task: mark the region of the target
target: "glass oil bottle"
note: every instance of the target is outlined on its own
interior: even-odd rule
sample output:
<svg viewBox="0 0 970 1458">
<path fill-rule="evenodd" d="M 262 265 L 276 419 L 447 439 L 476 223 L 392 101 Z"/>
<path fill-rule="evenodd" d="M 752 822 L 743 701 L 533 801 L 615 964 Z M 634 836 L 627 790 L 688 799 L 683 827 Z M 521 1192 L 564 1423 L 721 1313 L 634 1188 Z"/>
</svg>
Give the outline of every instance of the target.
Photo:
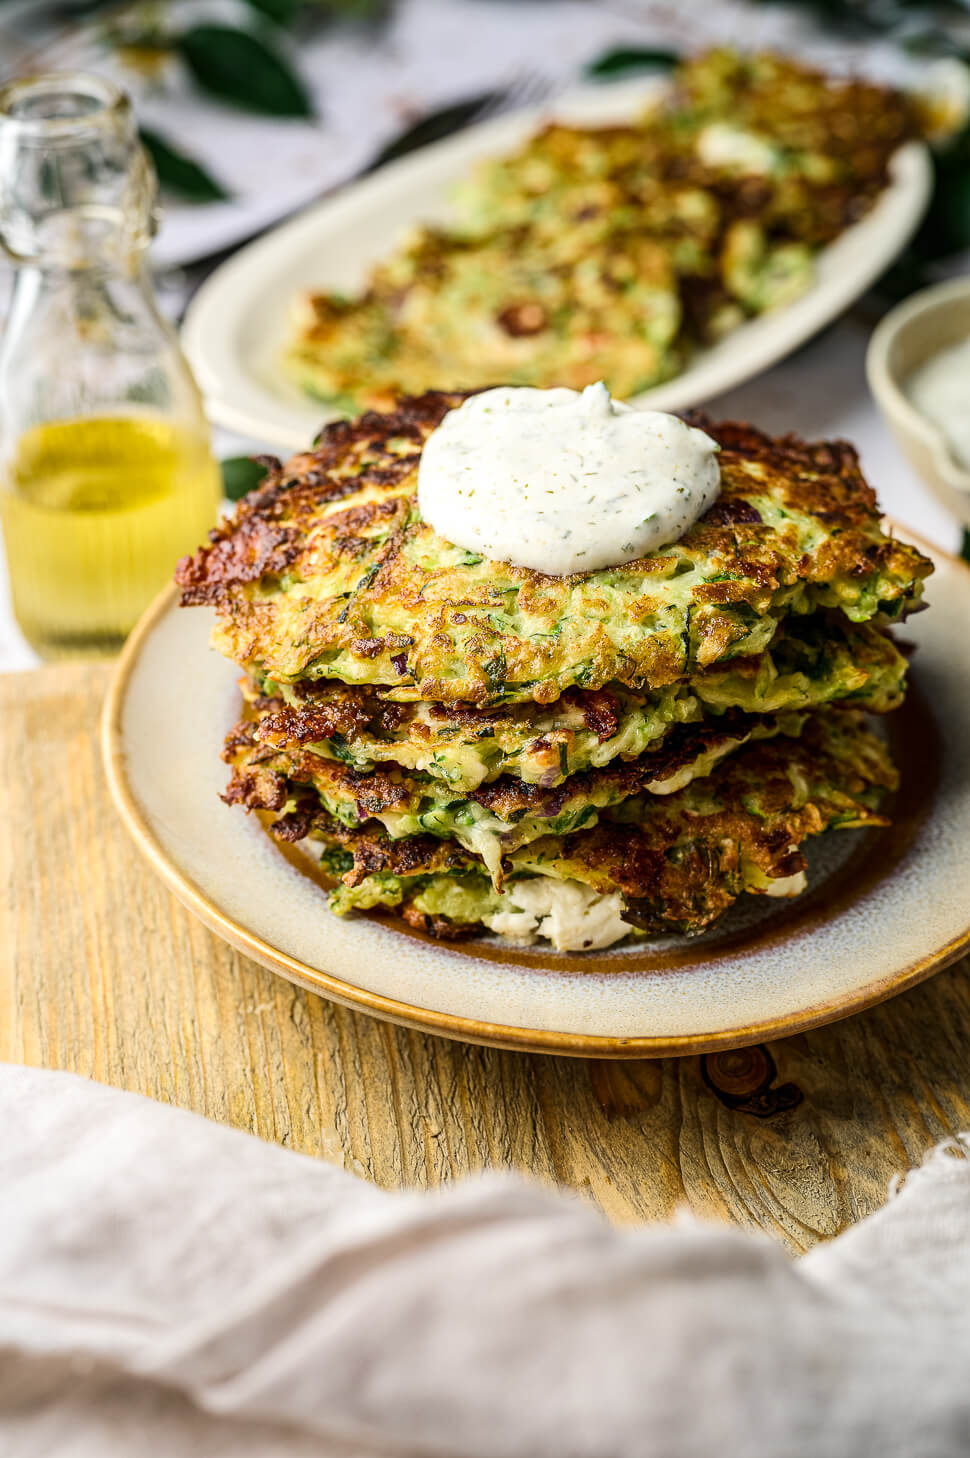
<svg viewBox="0 0 970 1458">
<path fill-rule="evenodd" d="M 20 79 L 0 89 L 0 240 L 17 267 L 12 303 L 0 347 L 0 508 L 15 614 L 27 639 L 44 658 L 115 653 L 151 598 L 170 580 L 177 558 L 200 543 L 216 520 L 220 491 L 201 400 L 173 331 L 156 307 L 145 254 L 157 222 L 154 179 L 124 94 L 98 77 L 71 73 Z"/>
</svg>

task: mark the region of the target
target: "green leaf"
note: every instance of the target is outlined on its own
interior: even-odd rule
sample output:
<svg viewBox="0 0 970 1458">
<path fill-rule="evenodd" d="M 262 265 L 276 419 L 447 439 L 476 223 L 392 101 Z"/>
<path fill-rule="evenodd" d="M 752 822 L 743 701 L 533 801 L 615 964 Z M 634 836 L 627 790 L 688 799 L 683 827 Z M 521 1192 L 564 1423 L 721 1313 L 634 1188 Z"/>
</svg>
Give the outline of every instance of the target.
<svg viewBox="0 0 970 1458">
<path fill-rule="evenodd" d="M 276 24 L 282 26 L 288 26 L 294 21 L 300 7 L 301 0 L 245 0 L 253 9 Z"/>
<path fill-rule="evenodd" d="M 963 534 L 961 553 L 962 558 L 970 564 L 970 529 L 965 528 Z"/>
<path fill-rule="evenodd" d="M 927 259 L 945 258 L 970 246 L 970 161 L 957 168 L 939 167 L 932 201 L 924 223 L 920 230 L 917 242 L 920 253 Z"/>
<path fill-rule="evenodd" d="M 47 7 L 54 21 L 82 18 L 94 13 L 100 9 L 109 8 L 113 0 L 60 0 L 59 4 Z"/>
<path fill-rule="evenodd" d="M 970 126 L 949 139 L 933 154 L 934 182 L 930 205 L 915 237 L 881 282 L 889 286 L 881 290 L 885 296 L 899 298 L 932 281 L 927 266 L 960 253 L 970 247 Z"/>
<path fill-rule="evenodd" d="M 243 456 L 222 459 L 221 467 L 224 495 L 232 501 L 237 501 L 259 485 L 267 474 L 268 468 L 266 464 L 253 458 Z"/>
<path fill-rule="evenodd" d="M 334 17 L 351 21 L 366 22 L 385 19 L 394 0 L 308 0 L 315 8 L 328 12 Z"/>
<path fill-rule="evenodd" d="M 669 71 L 679 63 L 680 58 L 677 53 L 666 49 L 620 47 L 609 50 L 586 67 L 585 72 L 588 77 L 609 79 L 646 72 Z"/>
<path fill-rule="evenodd" d="M 231 196 L 230 192 L 197 162 L 177 150 L 159 134 L 143 126 L 139 130 L 140 140 L 151 158 L 161 186 L 189 201 L 202 203 L 223 200 Z"/>
<path fill-rule="evenodd" d="M 176 36 L 174 45 L 199 84 L 212 95 L 251 111 L 274 116 L 312 117 L 313 108 L 305 87 L 284 58 L 263 39 L 249 31 L 216 24 L 199 24 Z"/>
</svg>

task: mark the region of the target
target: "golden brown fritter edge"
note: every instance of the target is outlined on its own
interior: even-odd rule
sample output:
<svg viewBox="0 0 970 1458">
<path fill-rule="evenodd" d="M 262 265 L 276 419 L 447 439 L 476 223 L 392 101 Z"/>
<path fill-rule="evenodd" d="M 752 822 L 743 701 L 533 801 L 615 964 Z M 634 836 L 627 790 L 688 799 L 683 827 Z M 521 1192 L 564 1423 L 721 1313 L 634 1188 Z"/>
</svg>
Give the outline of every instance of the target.
<svg viewBox="0 0 970 1458">
<path fill-rule="evenodd" d="M 561 878 L 581 880 L 603 894 L 619 891 L 626 902 L 625 919 L 643 931 L 700 933 L 713 923 L 751 884 L 752 866 L 768 881 L 792 876 L 806 868 L 801 843 L 836 825 L 879 827 L 890 823 L 874 802 L 881 792 L 895 790 L 899 779 L 884 744 L 864 727 L 864 716 L 855 711 L 812 716 L 799 741 L 764 741 L 742 749 L 708 778 L 668 797 L 648 797 L 638 824 L 604 818 L 595 828 L 538 841 L 507 859 L 506 871 L 541 860 Z M 470 936 L 482 928 L 430 916 L 412 904 L 422 877 L 485 871 L 479 859 L 452 841 L 425 834 L 394 840 L 371 820 L 351 829 L 328 816 L 311 790 L 246 760 L 253 747 L 245 727 L 238 740 L 228 740 L 226 758 L 238 766 L 226 801 L 266 812 L 270 833 L 285 842 L 313 837 L 353 858 L 340 884 L 351 892 L 373 876 L 401 879 L 399 914 L 411 925 L 440 937 Z"/>
<path fill-rule="evenodd" d="M 447 785 L 395 766 L 360 771 L 338 760 L 319 755 L 296 738 L 281 746 L 264 738 L 263 725 L 277 723 L 285 707 L 279 699 L 261 699 L 229 733 L 222 757 L 234 768 L 225 801 L 252 809 L 280 810 L 296 787 L 314 789 L 334 802 L 355 808 L 360 821 L 389 812 L 411 811 L 422 798 L 442 804 L 470 800 L 511 825 L 525 815 L 553 820 L 569 802 L 592 798 L 595 791 L 608 791 L 618 800 L 640 793 L 650 782 L 665 781 L 706 754 L 739 744 L 768 721 L 772 724 L 786 716 L 747 714 L 735 708 L 707 721 L 676 725 L 657 747 L 633 760 L 619 760 L 601 768 L 576 772 L 551 788 L 507 774 L 468 790 L 449 790 Z"/>
<path fill-rule="evenodd" d="M 424 439 L 463 396 L 434 393 L 402 401 L 397 410 L 328 425 L 314 449 L 273 470 L 265 484 L 240 503 L 234 517 L 212 532 L 210 544 L 178 564 L 182 604 L 212 603 L 220 616 L 219 647 L 247 667 L 289 682 L 317 674 L 379 685 L 396 697 L 483 702 L 529 698 L 550 703 L 572 684 L 595 689 L 615 680 L 639 690 L 678 681 L 690 671 L 740 652 L 761 651 L 791 600 L 809 591 L 861 620 L 884 608 L 896 617 L 914 606 L 931 565 L 916 549 L 880 533 L 876 496 L 860 472 L 856 451 L 845 441 L 807 443 L 792 435 L 773 440 L 750 426 L 693 416 L 721 445 L 722 492 L 707 514 L 675 544 L 620 568 L 559 578 L 469 555 L 438 537 L 416 512 L 417 467 Z M 695 574 L 686 606 L 675 580 L 685 569 Z M 769 503 L 776 524 L 765 523 L 755 502 Z"/>
</svg>

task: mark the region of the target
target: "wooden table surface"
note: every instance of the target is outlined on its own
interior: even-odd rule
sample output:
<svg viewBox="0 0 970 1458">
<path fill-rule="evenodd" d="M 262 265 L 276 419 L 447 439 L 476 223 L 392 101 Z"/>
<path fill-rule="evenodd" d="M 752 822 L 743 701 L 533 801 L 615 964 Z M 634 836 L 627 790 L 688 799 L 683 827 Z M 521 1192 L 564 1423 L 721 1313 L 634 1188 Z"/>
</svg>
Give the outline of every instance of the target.
<svg viewBox="0 0 970 1458">
<path fill-rule="evenodd" d="M 837 1232 L 883 1202 L 888 1180 L 947 1134 L 970 1127 L 970 958 L 885 1005 L 824 1029 L 741 1052 L 640 1063 L 585 1061 L 484 1049 L 393 1027 L 331 1004 L 272 975 L 221 942 L 182 909 L 141 860 L 113 813 L 100 763 L 96 724 L 110 669 L 100 665 L 67 665 L 0 679 L 0 782 L 6 826 L 2 844 L 3 928 L 1 1059 L 74 1072 L 173 1103 L 345 1166 L 383 1186 L 433 1186 L 484 1166 L 512 1167 L 583 1190 L 615 1219 L 663 1218 L 684 1203 L 698 1214 L 765 1229 L 798 1250 Z"/>
</svg>

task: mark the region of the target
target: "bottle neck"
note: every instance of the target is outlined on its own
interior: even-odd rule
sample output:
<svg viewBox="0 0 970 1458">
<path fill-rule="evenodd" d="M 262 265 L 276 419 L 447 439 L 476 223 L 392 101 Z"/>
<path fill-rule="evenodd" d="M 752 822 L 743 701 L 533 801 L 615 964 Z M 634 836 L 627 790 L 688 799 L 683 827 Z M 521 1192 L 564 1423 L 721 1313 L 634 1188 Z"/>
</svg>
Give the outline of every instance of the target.
<svg viewBox="0 0 970 1458">
<path fill-rule="evenodd" d="M 175 333 L 158 313 L 145 254 L 154 229 L 155 176 L 139 142 L 127 99 L 99 77 L 77 74 L 35 77 L 0 88 L 0 239 L 20 268 L 12 306 L 0 349 L 0 437 L 12 442 L 42 423 L 146 413 L 172 420 L 204 438 L 205 428 L 199 396 L 180 352 Z"/>
<path fill-rule="evenodd" d="M 144 270 L 149 236 L 142 226 L 135 226 L 112 210 L 91 207 L 66 209 L 49 213 L 39 221 L 8 215 L 2 236 L 3 247 L 14 264 L 65 273 L 115 273 L 134 278 Z"/>
<path fill-rule="evenodd" d="M 9 364 L 43 346 L 58 373 L 70 365 L 101 358 L 101 368 L 109 368 L 111 354 L 118 349 L 146 355 L 159 348 L 168 349 L 174 341 L 173 328 L 159 311 L 145 250 L 130 250 L 68 266 L 47 256 L 41 261 L 26 260 L 17 270 L 5 329 L 0 344 L 0 368 L 10 388 Z M 57 340 L 61 342 L 64 357 L 58 357 Z"/>
<path fill-rule="evenodd" d="M 31 78 L 0 89 L 0 241 L 15 262 L 70 271 L 109 268 L 131 270 L 131 257 L 147 247 L 157 224 L 154 171 L 138 141 L 131 110 L 124 95 L 98 78 L 79 74 Z"/>
</svg>

